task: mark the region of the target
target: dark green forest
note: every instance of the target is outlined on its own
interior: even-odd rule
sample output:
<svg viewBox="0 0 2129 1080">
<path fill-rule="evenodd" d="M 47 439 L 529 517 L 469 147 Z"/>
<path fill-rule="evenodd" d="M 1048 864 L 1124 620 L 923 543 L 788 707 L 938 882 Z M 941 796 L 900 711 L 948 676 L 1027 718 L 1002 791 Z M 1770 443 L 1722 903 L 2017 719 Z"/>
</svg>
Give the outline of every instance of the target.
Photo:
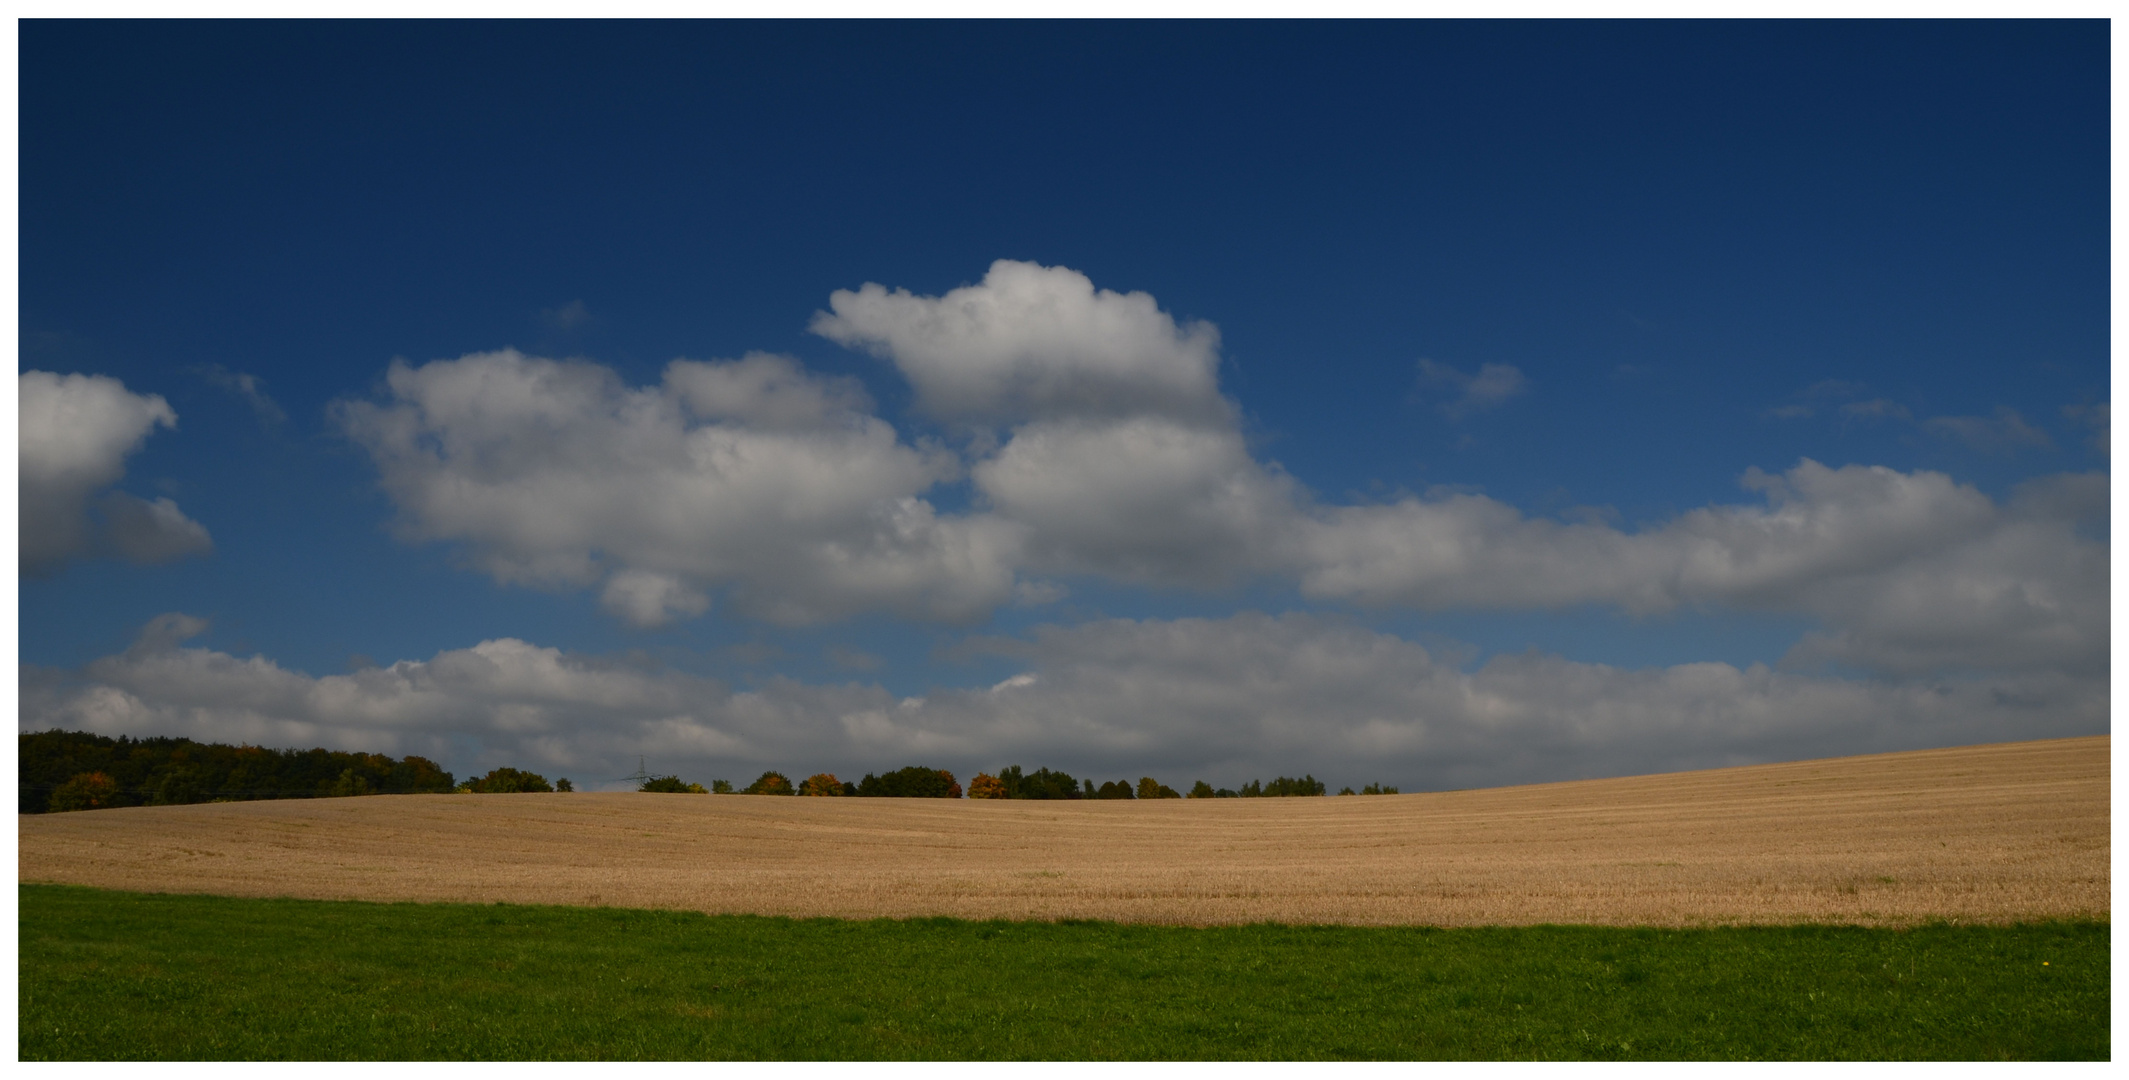
<svg viewBox="0 0 2129 1080">
<path fill-rule="evenodd" d="M 451 792 L 454 777 L 426 758 L 320 750 L 285 750 L 200 742 L 178 737 L 120 738 L 56 730 L 19 734 L 18 813 L 127 806 L 360 795 Z"/>
</svg>

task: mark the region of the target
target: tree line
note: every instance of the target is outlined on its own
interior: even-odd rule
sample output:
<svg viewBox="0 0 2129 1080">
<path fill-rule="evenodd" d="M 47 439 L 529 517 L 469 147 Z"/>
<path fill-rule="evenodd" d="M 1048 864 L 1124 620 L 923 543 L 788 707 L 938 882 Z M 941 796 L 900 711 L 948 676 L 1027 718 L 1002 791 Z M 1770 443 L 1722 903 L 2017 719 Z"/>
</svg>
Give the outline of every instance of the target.
<svg viewBox="0 0 2129 1080">
<path fill-rule="evenodd" d="M 1043 767 L 1028 774 L 1017 764 L 992 773 L 979 773 L 971 779 L 965 793 L 970 799 L 1078 800 L 1324 796 L 1327 785 L 1309 775 L 1297 779 L 1282 776 L 1268 782 L 1253 780 L 1238 789 L 1215 788 L 1203 780 L 1196 781 L 1187 796 L 1151 777 L 1141 777 L 1135 786 L 1124 779 L 1100 783 Z M 964 790 L 950 771 L 915 765 L 883 775 L 867 774 L 860 782 L 841 781 L 833 773 L 818 773 L 795 785 L 783 772 L 769 770 L 744 788 L 737 788 L 728 780 L 713 780 L 709 788 L 668 775 L 643 782 L 640 791 L 796 796 L 963 798 Z M 1347 786 L 1338 795 L 1398 794 L 1398 787 L 1371 783 L 1357 792 Z"/>
<path fill-rule="evenodd" d="M 254 746 L 197 742 L 183 737 L 113 737 L 57 730 L 19 734 L 18 812 L 28 814 L 130 806 L 385 794 L 571 792 L 573 783 L 508 766 L 461 780 L 426 758 L 324 750 L 277 750 Z M 1042 767 L 1026 773 L 1018 764 L 972 777 L 965 791 L 951 771 L 915 765 L 849 782 L 818 772 L 795 784 L 784 773 L 770 770 L 742 789 L 718 779 L 708 787 L 669 775 L 643 781 L 640 792 L 858 797 L 1066 800 L 1322 796 L 1326 785 L 1310 776 L 1249 782 L 1237 790 L 1215 788 L 1200 779 L 1186 796 L 1150 777 L 1099 783 Z M 1356 793 L 1349 786 L 1338 794 L 1396 794 L 1398 788 L 1372 784 Z"/>
<path fill-rule="evenodd" d="M 274 750 L 255 746 L 197 742 L 181 737 L 116 738 L 56 729 L 19 735 L 18 812 L 25 814 L 125 806 L 380 794 L 448 792 L 455 788 L 454 776 L 426 758 L 323 750 Z"/>
</svg>

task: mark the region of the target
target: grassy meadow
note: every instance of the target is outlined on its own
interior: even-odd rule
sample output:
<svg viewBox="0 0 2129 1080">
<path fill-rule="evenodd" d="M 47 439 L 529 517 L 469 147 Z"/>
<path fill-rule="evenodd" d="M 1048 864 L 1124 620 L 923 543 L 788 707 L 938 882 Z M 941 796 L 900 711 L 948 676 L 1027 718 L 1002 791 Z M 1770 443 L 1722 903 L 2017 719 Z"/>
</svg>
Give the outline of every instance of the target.
<svg viewBox="0 0 2129 1080">
<path fill-rule="evenodd" d="M 25 1059 L 2103 1059 L 2109 1055 L 2109 924 L 2056 921 L 2005 926 L 1636 928 L 1571 926 L 1453 928 L 1256 925 L 1190 928 L 1094 922 L 795 919 L 614 908 L 266 900 L 20 885 L 20 1058 Z"/>
</svg>

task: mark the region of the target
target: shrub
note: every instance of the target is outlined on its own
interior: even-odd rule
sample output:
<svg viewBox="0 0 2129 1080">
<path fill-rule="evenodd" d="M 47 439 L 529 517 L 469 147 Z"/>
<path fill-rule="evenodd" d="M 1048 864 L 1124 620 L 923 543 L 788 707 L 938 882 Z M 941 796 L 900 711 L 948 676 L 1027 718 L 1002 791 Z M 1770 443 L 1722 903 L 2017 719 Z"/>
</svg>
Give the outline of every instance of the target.
<svg viewBox="0 0 2129 1080">
<path fill-rule="evenodd" d="M 1361 789 L 1360 794 L 1365 795 L 1375 795 L 1398 794 L 1400 789 L 1395 786 L 1388 786 L 1370 783 Z"/>
<path fill-rule="evenodd" d="M 1157 783 L 1152 777 L 1142 777 L 1139 782 L 1137 790 L 1137 799 L 1162 799 L 1181 798 L 1182 796 L 1170 787 Z"/>
<path fill-rule="evenodd" d="M 701 784 L 681 781 L 677 776 L 668 775 L 646 780 L 639 788 L 639 792 L 674 793 L 709 793 Z"/>
<path fill-rule="evenodd" d="M 833 797 L 845 796 L 845 785 L 832 774 L 822 773 L 810 777 L 799 787 L 798 794 L 802 796 Z"/>
<path fill-rule="evenodd" d="M 1337 794 L 1340 796 L 1351 796 L 1357 793 L 1349 786 L 1344 786 Z"/>
<path fill-rule="evenodd" d="M 979 773 L 970 780 L 967 794 L 970 799 L 1008 799 L 1010 795 L 1006 787 L 997 777 L 984 773 Z"/>
<path fill-rule="evenodd" d="M 117 783 L 108 775 L 99 771 L 77 774 L 50 793 L 49 807 L 52 812 L 62 812 L 105 808 L 117 805 L 120 793 Z"/>
<path fill-rule="evenodd" d="M 552 792 L 553 788 L 543 776 L 509 767 L 500 767 L 476 780 L 469 781 L 462 789 L 474 793 L 497 793 Z"/>
<path fill-rule="evenodd" d="M 787 777 L 780 773 L 772 770 L 764 773 L 754 782 L 740 792 L 741 794 L 790 796 L 795 794 L 795 790 Z"/>
<path fill-rule="evenodd" d="M 1104 782 L 1094 793 L 1093 798 L 1106 800 L 1119 799 L 1131 799 L 1135 798 L 1131 787 L 1127 782 L 1121 781 Z"/>
<path fill-rule="evenodd" d="M 711 789 L 712 793 L 721 794 L 730 794 L 735 792 L 731 781 L 720 779 L 712 781 Z"/>
<path fill-rule="evenodd" d="M 960 798 L 962 793 L 959 785 L 950 772 L 922 766 L 909 766 L 881 776 L 868 773 L 857 785 L 856 795 L 867 797 L 936 798 Z"/>
</svg>

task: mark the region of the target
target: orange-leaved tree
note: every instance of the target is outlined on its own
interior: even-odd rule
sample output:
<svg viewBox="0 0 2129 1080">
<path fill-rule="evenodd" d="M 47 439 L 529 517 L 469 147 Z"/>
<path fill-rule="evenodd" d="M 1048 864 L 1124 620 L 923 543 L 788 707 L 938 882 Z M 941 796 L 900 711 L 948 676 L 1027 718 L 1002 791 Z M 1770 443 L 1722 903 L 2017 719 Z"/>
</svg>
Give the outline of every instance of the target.
<svg viewBox="0 0 2129 1080">
<path fill-rule="evenodd" d="M 834 796 L 839 797 L 845 795 L 844 785 L 832 773 L 820 773 L 810 777 L 799 787 L 798 794 L 802 796 Z"/>
<path fill-rule="evenodd" d="M 740 793 L 745 794 L 790 796 L 795 794 L 795 790 L 787 777 L 780 773 L 772 770 L 765 773 Z"/>
<path fill-rule="evenodd" d="M 970 781 L 967 794 L 969 799 L 1009 799 L 1011 794 L 999 778 L 986 773 L 978 773 Z"/>
</svg>

